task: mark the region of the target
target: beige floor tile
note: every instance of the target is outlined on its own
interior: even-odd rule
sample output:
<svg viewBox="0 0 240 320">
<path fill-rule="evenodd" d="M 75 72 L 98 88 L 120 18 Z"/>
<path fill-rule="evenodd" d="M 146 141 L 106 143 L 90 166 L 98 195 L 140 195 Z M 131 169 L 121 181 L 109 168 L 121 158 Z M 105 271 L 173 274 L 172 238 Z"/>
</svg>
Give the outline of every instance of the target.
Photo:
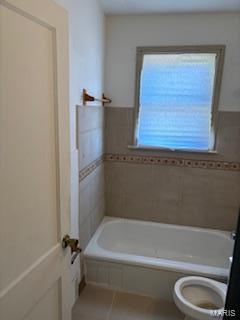
<svg viewBox="0 0 240 320">
<path fill-rule="evenodd" d="M 177 308 L 174 303 L 169 302 L 163 300 L 151 299 L 147 307 L 147 320 L 180 320 L 184 319 L 184 317 Z"/>
<path fill-rule="evenodd" d="M 102 320 L 100 319 L 96 319 L 98 318 L 92 317 L 90 315 L 90 317 L 86 315 L 78 314 L 73 314 L 72 316 L 72 320 Z"/>
<path fill-rule="evenodd" d="M 78 301 L 74 306 L 72 320 L 183 320 L 184 316 L 179 312 L 175 304 L 167 301 L 154 299 L 133 294 L 118 292 L 88 285 L 82 293 Z"/>
<path fill-rule="evenodd" d="M 113 291 L 101 288 L 88 285 L 81 294 L 79 299 L 75 305 L 73 309 L 73 320 L 84 320 L 86 319 L 91 320 L 106 320 L 110 310 L 112 304 L 114 293 Z"/>
<path fill-rule="evenodd" d="M 149 298 L 130 294 L 126 293 L 116 293 L 113 304 L 109 319 L 110 320 L 146 320 L 147 305 L 149 304 Z"/>
</svg>

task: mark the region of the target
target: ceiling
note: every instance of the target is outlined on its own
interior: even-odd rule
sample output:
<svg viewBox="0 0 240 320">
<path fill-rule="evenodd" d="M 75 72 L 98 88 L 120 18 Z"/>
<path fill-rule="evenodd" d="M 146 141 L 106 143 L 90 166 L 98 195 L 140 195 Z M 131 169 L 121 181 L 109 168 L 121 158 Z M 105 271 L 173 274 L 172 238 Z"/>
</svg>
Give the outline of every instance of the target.
<svg viewBox="0 0 240 320">
<path fill-rule="evenodd" d="M 240 0 L 100 0 L 105 12 L 108 14 L 141 14 L 164 13 L 169 13 L 206 12 L 231 12 L 240 11 Z"/>
</svg>

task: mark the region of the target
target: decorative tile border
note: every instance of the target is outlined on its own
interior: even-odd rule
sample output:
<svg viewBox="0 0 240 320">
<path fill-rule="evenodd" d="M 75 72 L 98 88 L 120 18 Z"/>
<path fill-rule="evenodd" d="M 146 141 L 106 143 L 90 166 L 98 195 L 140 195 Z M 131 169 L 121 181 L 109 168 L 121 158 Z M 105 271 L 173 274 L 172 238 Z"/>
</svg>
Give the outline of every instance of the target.
<svg viewBox="0 0 240 320">
<path fill-rule="evenodd" d="M 212 169 L 217 170 L 236 171 L 240 171 L 240 163 L 238 162 L 217 161 L 205 160 L 188 159 L 178 158 L 174 158 L 155 156 L 143 156 L 135 155 L 113 154 L 105 154 L 100 157 L 88 165 L 79 172 L 79 182 L 83 180 L 95 170 L 99 166 L 105 161 L 110 162 L 121 162 L 139 164 L 147 164 L 168 166 L 183 167 L 193 168 Z"/>
<path fill-rule="evenodd" d="M 217 170 L 240 171 L 240 162 L 215 161 L 207 160 L 203 160 L 176 158 L 172 158 L 156 156 L 143 156 L 135 155 L 113 154 L 104 154 L 104 161 L 117 162 L 123 162 L 139 164 L 165 165 L 166 166 L 188 167 L 192 168 L 213 169 Z"/>
<path fill-rule="evenodd" d="M 99 166 L 103 163 L 104 159 L 104 156 L 103 155 L 97 159 L 96 160 L 92 162 L 84 168 L 79 172 L 79 182 L 86 178 L 89 175 Z"/>
</svg>

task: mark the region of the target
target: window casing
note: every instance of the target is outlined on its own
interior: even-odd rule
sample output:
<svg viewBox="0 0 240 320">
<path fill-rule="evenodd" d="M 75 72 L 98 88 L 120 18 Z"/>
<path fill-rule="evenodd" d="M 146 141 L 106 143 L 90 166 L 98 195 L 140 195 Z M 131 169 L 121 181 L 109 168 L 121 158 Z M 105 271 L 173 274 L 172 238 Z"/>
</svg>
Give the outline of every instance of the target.
<svg viewBox="0 0 240 320">
<path fill-rule="evenodd" d="M 141 47 L 137 48 L 136 82 L 135 107 L 134 147 L 142 148 L 152 148 L 181 151 L 200 152 L 215 152 L 215 146 L 217 125 L 219 97 L 224 59 L 225 46 L 221 46 L 169 47 Z"/>
</svg>

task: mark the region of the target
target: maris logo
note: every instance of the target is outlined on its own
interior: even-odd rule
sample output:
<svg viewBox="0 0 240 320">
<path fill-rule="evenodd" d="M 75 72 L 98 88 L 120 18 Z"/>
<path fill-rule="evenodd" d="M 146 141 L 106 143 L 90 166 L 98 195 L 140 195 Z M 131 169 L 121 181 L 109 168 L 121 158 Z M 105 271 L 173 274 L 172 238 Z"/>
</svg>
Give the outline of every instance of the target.
<svg viewBox="0 0 240 320">
<path fill-rule="evenodd" d="M 221 319 L 224 316 L 231 317 L 235 317 L 236 313 L 235 310 L 227 310 L 223 309 L 225 310 L 216 310 L 212 311 L 211 316 L 217 318 Z"/>
</svg>

